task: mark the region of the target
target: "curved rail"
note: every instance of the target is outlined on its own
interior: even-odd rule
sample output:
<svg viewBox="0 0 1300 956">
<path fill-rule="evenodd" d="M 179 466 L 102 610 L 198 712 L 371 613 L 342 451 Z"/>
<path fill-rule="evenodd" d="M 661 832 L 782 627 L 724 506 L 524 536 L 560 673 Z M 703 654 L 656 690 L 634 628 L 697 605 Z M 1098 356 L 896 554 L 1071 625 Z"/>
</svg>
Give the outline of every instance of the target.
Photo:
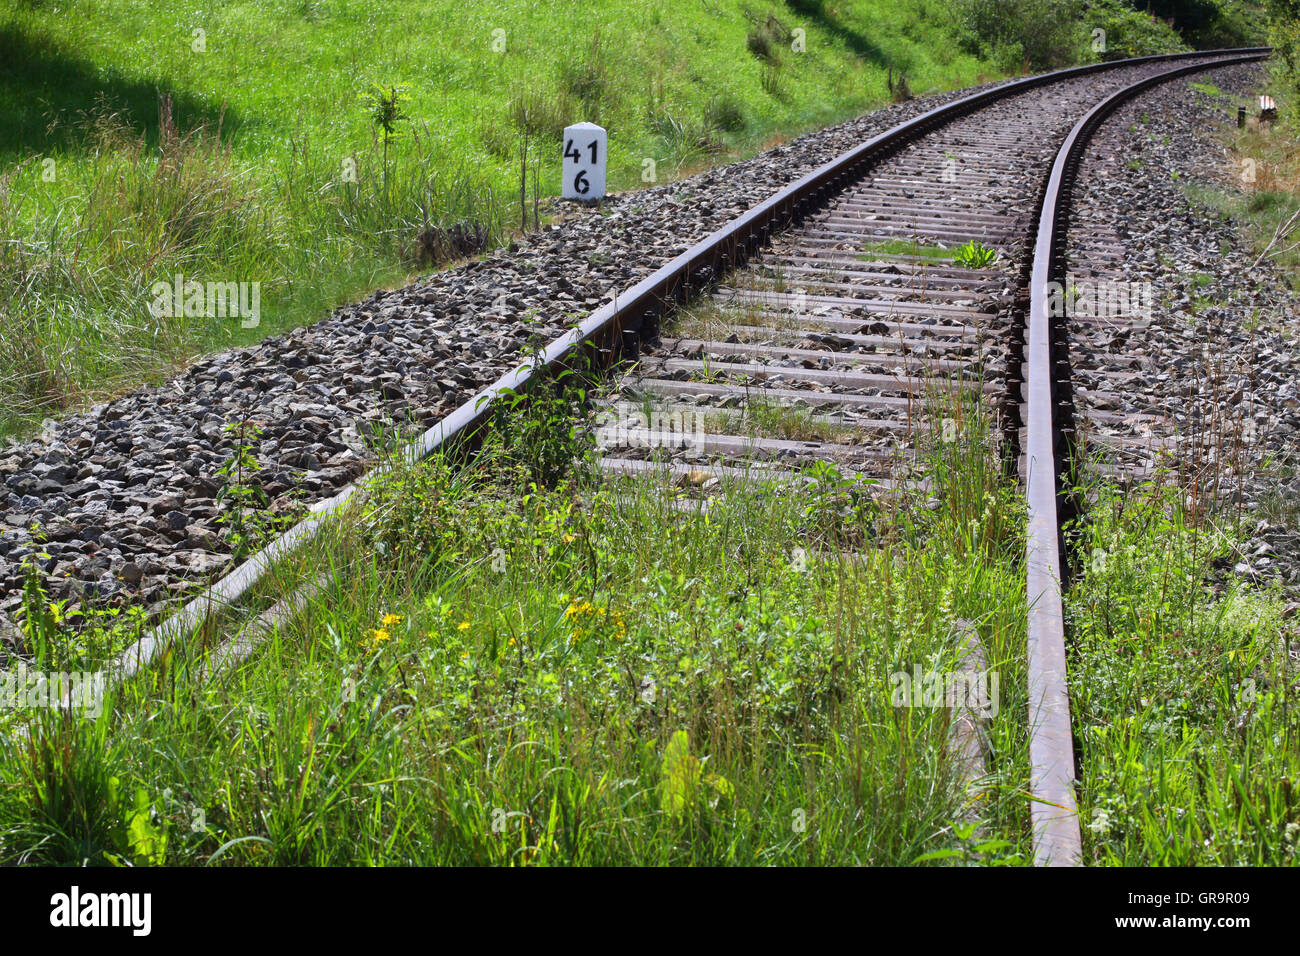
<svg viewBox="0 0 1300 956">
<path fill-rule="evenodd" d="M 500 394 L 527 389 L 538 372 L 565 367 L 583 347 L 593 351 L 607 365 L 625 351 L 635 355 L 640 336 L 654 333 L 658 316 L 726 269 L 738 265 L 763 246 L 774 231 L 800 222 L 874 161 L 894 151 L 935 126 L 973 112 L 994 101 L 1066 79 L 1143 63 L 1245 53 L 1267 55 L 1270 47 L 1245 50 L 1209 51 L 1141 57 L 1070 68 L 1016 80 L 938 107 L 878 135 L 800 178 L 699 242 L 584 319 L 577 327 L 551 343 L 534 362 L 516 367 L 436 423 L 404 450 L 405 457 L 419 461 L 441 448 L 472 439 L 487 419 Z M 311 505 L 310 514 L 165 620 L 119 656 L 116 671 L 126 677 L 145 666 L 174 641 L 203 627 L 215 612 L 240 603 L 275 564 L 313 539 L 327 516 L 336 513 L 361 490 L 356 481 L 332 497 Z"/>
<path fill-rule="evenodd" d="M 774 232 L 802 221 L 870 165 L 933 128 L 1009 96 L 1069 78 L 1141 63 L 1223 56 L 1223 60 L 1172 69 L 1129 86 L 1097 105 L 1073 128 L 1058 155 L 1044 193 L 1032 268 L 1024 378 L 1028 400 L 1027 481 L 1029 516 L 1027 547 L 1032 812 L 1034 857 L 1036 864 L 1069 865 L 1079 862 L 1080 832 L 1074 795 L 1073 739 L 1066 686 L 1057 501 L 1058 452 L 1053 428 L 1052 319 L 1047 310 L 1047 282 L 1056 275 L 1070 182 L 1089 134 L 1113 108 L 1144 89 L 1184 73 L 1267 57 L 1269 48 L 1147 57 L 1074 68 L 1015 81 L 945 104 L 878 135 L 797 180 L 698 243 L 587 317 L 579 326 L 552 342 L 534 362 L 520 365 L 453 411 L 403 450 L 405 457 L 419 461 L 437 450 L 475 441 L 502 392 L 526 390 L 542 373 L 568 366 L 585 350 L 607 366 L 623 354 L 635 355 L 641 337 L 654 334 L 660 315 L 760 249 Z M 360 482 L 311 507 L 311 514 L 149 632 L 117 659 L 117 675 L 125 678 L 147 665 L 176 642 L 205 627 L 215 614 L 242 601 L 276 563 L 313 539 L 329 516 L 365 490 Z M 253 645 L 237 639 L 212 659 L 215 666 L 244 655 Z M 291 607 L 318 582 L 266 612 L 270 621 Z"/>
<path fill-rule="evenodd" d="M 1036 865 L 1075 865 L 1080 862 L 1081 836 L 1074 791 L 1075 762 L 1066 675 L 1057 477 L 1062 465 L 1054 420 L 1056 392 L 1052 366 L 1059 316 L 1051 315 L 1048 282 L 1063 280 L 1061 269 L 1070 193 L 1087 142 L 1100 123 L 1121 104 L 1154 85 L 1207 68 L 1205 64 L 1168 70 L 1125 87 L 1093 107 L 1072 129 L 1059 151 L 1047 184 L 1039 220 L 1032 264 L 1024 380 L 1027 408 L 1027 436 L 1025 448 L 1028 519 L 1026 550 L 1027 569 L 1029 706 L 1033 842 Z M 1212 65 L 1218 67 L 1262 59 L 1269 51 L 1251 50 Z"/>
</svg>

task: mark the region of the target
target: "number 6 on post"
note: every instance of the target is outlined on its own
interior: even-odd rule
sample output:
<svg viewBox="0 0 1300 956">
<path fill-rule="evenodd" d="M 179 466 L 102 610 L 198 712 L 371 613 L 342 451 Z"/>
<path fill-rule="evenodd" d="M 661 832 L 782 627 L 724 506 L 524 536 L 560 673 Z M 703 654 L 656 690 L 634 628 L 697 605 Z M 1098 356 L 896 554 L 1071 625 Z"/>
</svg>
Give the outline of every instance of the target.
<svg viewBox="0 0 1300 956">
<path fill-rule="evenodd" d="M 605 194 L 607 155 L 607 135 L 605 129 L 594 124 L 584 122 L 566 128 L 564 132 L 562 167 L 562 197 L 566 199 L 595 200 L 602 198 Z"/>
</svg>

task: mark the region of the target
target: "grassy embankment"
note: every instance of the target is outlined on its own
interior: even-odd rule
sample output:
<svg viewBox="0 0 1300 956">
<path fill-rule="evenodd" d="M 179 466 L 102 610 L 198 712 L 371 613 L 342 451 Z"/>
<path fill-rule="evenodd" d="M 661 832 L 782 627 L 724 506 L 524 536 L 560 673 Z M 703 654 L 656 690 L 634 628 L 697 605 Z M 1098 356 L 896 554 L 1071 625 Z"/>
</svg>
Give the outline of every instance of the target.
<svg viewBox="0 0 1300 956">
<path fill-rule="evenodd" d="M 422 268 L 518 229 L 520 153 L 526 134 L 541 196 L 558 193 L 556 148 L 563 125 L 584 118 L 610 129 L 611 189 L 640 187 L 646 158 L 655 159 L 660 182 L 886 103 L 888 70 L 918 93 L 970 85 L 993 71 L 955 45 L 935 0 L 877 0 L 855 4 L 714 2 L 699 4 L 615 0 L 579 5 L 322 0 L 196 6 L 176 1 L 73 0 L 12 5 L 0 20 L 0 406 L 0 435 L 29 428 L 41 418 L 166 376 L 200 353 L 315 321 L 335 306 L 382 286 L 400 286 Z M 149 286 L 177 275 L 205 282 L 261 282 L 261 325 L 247 330 L 229 318 L 153 318 Z M 385 145 L 360 98 L 377 83 L 407 86 L 394 139 Z M 419 234 L 461 224 L 475 242 L 419 244 Z"/>
<path fill-rule="evenodd" d="M 1257 95 L 1230 96 L 1211 84 L 1199 84 L 1200 91 L 1222 100 L 1228 113 L 1235 112 L 1236 105 L 1246 106 L 1249 121 L 1245 129 L 1227 126 L 1221 132 L 1230 156 L 1224 165 L 1221 185 L 1196 184 L 1188 188 L 1190 199 L 1214 214 L 1231 218 L 1239 227 L 1244 241 L 1259 255 L 1266 255 L 1293 289 L 1300 289 L 1300 204 L 1300 119 L 1294 114 L 1300 103 L 1295 91 L 1276 70 L 1259 91 L 1273 96 L 1278 106 L 1279 123 L 1258 123 L 1259 104 Z"/>
</svg>

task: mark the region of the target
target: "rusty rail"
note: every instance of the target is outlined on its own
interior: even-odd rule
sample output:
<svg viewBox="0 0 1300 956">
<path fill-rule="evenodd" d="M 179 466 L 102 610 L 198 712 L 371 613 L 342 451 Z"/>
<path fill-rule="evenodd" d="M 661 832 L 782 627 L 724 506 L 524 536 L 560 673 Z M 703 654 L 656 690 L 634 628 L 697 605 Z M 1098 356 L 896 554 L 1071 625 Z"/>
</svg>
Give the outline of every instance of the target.
<svg viewBox="0 0 1300 956">
<path fill-rule="evenodd" d="M 1066 234 L 1070 192 L 1087 143 L 1099 124 L 1121 104 L 1154 85 L 1207 68 L 1205 64 L 1172 69 L 1130 85 L 1097 104 L 1074 126 L 1058 153 L 1047 184 L 1039 220 L 1032 266 L 1024 380 L 1027 409 L 1026 478 L 1028 507 L 1027 564 L 1029 704 L 1033 843 L 1036 865 L 1075 865 L 1080 862 L 1081 836 L 1074 791 L 1075 761 L 1066 675 L 1057 476 L 1062 472 L 1064 451 L 1054 424 L 1054 407 L 1057 397 L 1052 369 L 1061 316 L 1050 315 L 1048 284 L 1064 279 L 1062 256 Z M 1252 50 L 1212 65 L 1217 67 L 1263 59 L 1268 50 Z"/>
</svg>

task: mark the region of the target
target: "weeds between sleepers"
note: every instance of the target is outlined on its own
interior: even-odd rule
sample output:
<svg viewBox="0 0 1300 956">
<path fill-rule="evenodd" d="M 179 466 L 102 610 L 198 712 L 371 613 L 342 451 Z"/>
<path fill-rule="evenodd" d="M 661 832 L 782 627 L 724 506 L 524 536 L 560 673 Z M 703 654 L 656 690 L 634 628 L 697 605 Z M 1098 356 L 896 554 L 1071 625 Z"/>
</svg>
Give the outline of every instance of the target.
<svg viewBox="0 0 1300 956">
<path fill-rule="evenodd" d="M 206 674 L 199 654 L 180 645 L 160 668 L 119 688 L 104 723 L 45 721 L 22 752 L 12 746 L 0 773 L 16 784 L 0 804 L 6 854 L 48 861 L 130 854 L 138 862 L 388 862 L 615 863 L 911 862 L 919 858 L 1015 863 L 1027 858 L 1023 708 L 1023 585 L 1014 540 L 992 540 L 950 516 L 1015 510 L 1014 496 L 993 466 L 977 501 L 960 502 L 977 484 L 935 476 L 936 510 L 858 504 L 825 472 L 805 490 L 738 483 L 702 517 L 683 517 L 667 506 L 676 489 L 661 482 L 606 481 L 581 469 L 538 484 L 556 453 L 542 444 L 508 445 L 491 429 L 473 461 L 394 464 L 357 512 L 275 575 L 277 588 L 330 568 L 334 583 L 254 654 L 225 675 Z M 949 626 L 953 617 L 974 618 L 1003 683 L 989 782 L 977 812 L 1000 844 L 956 828 L 965 811 L 946 756 L 947 710 L 894 708 L 887 676 L 920 663 L 943 670 L 956 652 Z M 146 793 L 148 829 L 130 800 L 107 815 L 83 816 L 76 801 L 114 777 L 124 793 Z M 968 419 L 955 444 L 936 441 L 933 454 L 955 468 L 979 423 Z M 84 746 L 98 733 L 92 767 L 47 760 Z M 547 402 L 528 402 L 513 413 L 549 420 Z M 40 797 L 52 787 L 77 798 L 53 803 Z M 803 571 L 791 558 L 796 547 L 809 550 Z M 586 436 L 565 432 L 580 458 Z"/>
</svg>

